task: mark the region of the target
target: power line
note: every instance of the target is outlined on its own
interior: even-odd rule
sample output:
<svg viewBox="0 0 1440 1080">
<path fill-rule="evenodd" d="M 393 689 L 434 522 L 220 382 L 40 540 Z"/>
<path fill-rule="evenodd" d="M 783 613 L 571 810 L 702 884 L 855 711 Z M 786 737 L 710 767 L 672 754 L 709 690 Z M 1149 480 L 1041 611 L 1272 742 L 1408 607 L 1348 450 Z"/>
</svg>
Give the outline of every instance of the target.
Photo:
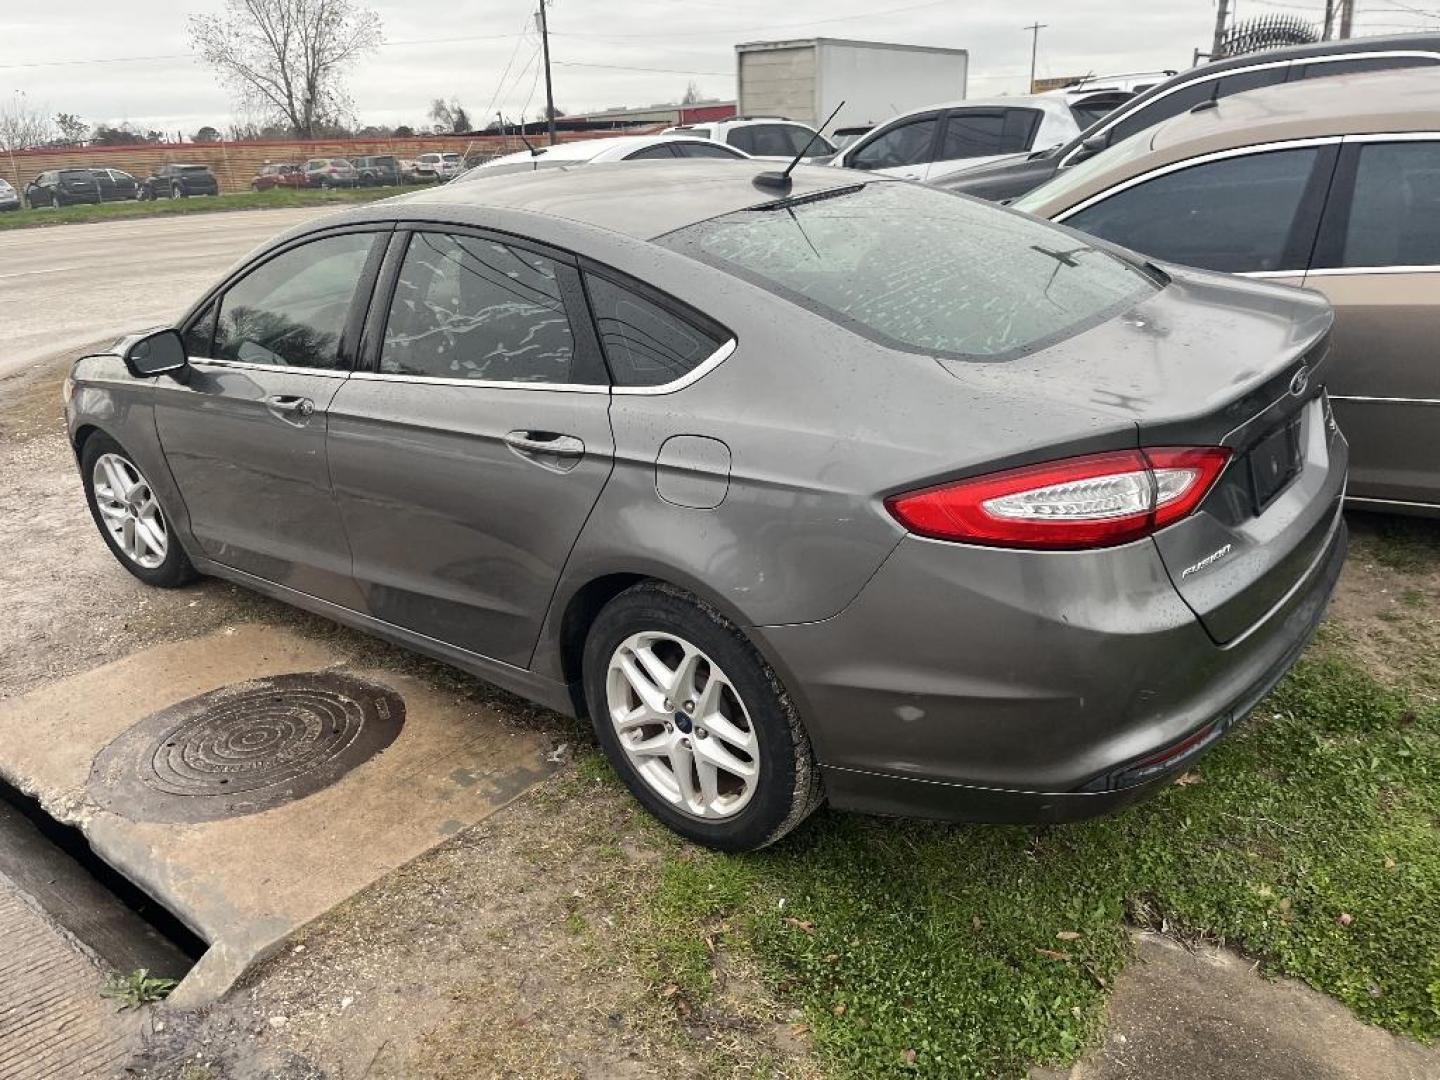
<svg viewBox="0 0 1440 1080">
<path fill-rule="evenodd" d="M 642 72 L 733 77 L 734 71 L 725 72 L 698 70 L 632 66 L 555 60 L 551 62 L 556 66 L 564 66 Z"/>
</svg>

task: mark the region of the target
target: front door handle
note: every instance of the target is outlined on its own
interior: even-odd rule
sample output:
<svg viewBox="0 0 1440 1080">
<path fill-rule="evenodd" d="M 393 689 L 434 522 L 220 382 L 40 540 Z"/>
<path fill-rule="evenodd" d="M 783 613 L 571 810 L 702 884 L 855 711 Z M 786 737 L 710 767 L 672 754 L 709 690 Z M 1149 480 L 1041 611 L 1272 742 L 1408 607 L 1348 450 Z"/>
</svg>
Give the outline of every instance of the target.
<svg viewBox="0 0 1440 1080">
<path fill-rule="evenodd" d="M 305 397 L 289 395 L 273 395 L 265 398 L 265 404 L 271 413 L 283 420 L 294 423 L 304 423 L 314 414 L 315 408 L 313 400 Z"/>
<path fill-rule="evenodd" d="M 585 451 L 585 443 L 580 439 L 572 435 L 545 431 L 517 430 L 504 435 L 504 442 L 516 454 L 554 471 L 567 472 L 577 466 Z"/>
</svg>

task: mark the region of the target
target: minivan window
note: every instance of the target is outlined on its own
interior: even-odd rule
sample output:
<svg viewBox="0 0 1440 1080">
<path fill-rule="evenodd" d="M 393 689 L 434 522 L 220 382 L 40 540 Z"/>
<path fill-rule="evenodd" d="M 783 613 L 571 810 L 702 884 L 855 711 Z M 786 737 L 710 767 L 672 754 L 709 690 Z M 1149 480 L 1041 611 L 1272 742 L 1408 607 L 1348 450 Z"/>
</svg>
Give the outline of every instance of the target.
<svg viewBox="0 0 1440 1080">
<path fill-rule="evenodd" d="M 223 360 L 304 368 L 335 369 L 343 365 L 338 349 L 352 300 L 373 242 L 372 233 L 347 233 L 312 241 L 268 260 L 226 291 L 222 298 L 215 338 L 214 357 Z"/>
<path fill-rule="evenodd" d="M 1309 245 L 1291 245 L 1291 235 L 1320 147 L 1307 147 L 1289 150 L 1264 152 L 1210 161 L 1167 173 L 1126 189 L 1063 219 L 1065 224 L 1154 257 L 1194 267 L 1233 273 L 1305 269 Z"/>
<path fill-rule="evenodd" d="M 683 377 L 715 352 L 728 336 L 717 328 L 701 329 L 702 318 L 687 319 L 644 297 L 636 290 L 626 288 L 602 276 L 586 273 L 585 282 L 603 348 L 615 385 L 638 387 L 662 385 Z"/>
<path fill-rule="evenodd" d="M 566 312 L 554 259 L 488 239 L 434 232 L 416 232 L 410 240 L 391 303 L 380 359 L 381 373 L 494 382 L 577 383 L 575 340 Z"/>
<path fill-rule="evenodd" d="M 894 348 L 967 358 L 1005 359 L 1028 352 L 1101 321 L 1158 290 L 1157 281 L 1128 261 L 1033 219 L 932 189 L 895 182 L 870 182 L 833 192 L 727 214 L 671 233 L 660 242 L 774 292 L 859 334 Z"/>
<path fill-rule="evenodd" d="M 1338 265 L 1342 267 L 1440 266 L 1440 141 L 1407 141 L 1360 145 L 1352 198 Z"/>
</svg>

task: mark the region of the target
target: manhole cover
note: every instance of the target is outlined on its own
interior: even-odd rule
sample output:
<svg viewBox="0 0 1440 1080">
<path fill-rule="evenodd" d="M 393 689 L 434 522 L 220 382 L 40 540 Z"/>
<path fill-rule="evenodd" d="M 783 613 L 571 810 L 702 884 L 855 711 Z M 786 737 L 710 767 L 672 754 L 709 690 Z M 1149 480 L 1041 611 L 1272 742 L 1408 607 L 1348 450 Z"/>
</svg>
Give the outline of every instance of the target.
<svg viewBox="0 0 1440 1080">
<path fill-rule="evenodd" d="M 337 672 L 286 674 L 224 687 L 179 703 L 136 724 L 99 753 L 92 768 L 88 793 L 98 805 L 130 819 L 169 822 L 199 822 L 258 812 L 307 796 L 328 786 L 390 744 L 399 733 L 404 717 L 404 700 L 390 688 Z"/>
</svg>

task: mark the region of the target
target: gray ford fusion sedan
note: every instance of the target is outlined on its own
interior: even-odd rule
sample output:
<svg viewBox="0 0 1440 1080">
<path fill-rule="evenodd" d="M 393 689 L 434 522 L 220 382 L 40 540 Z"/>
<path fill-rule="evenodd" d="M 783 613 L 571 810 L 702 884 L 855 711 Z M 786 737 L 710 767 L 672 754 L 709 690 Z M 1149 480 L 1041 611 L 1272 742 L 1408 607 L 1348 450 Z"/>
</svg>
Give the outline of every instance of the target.
<svg viewBox="0 0 1440 1080">
<path fill-rule="evenodd" d="M 1285 672 L 1318 623 L 1343 561 L 1346 444 L 1332 421 L 1324 389 L 1331 311 L 1316 294 L 1166 266 L 990 204 L 873 176 L 802 166 L 782 191 L 755 183 L 763 163 L 655 162 L 498 177 L 425 191 L 308 223 L 255 252 L 206 293 L 178 324 L 78 361 L 67 384 L 68 427 L 99 533 L 128 571 L 158 587 L 215 574 L 430 654 L 557 710 L 589 716 L 613 765 L 646 808 L 683 835 L 724 850 L 757 847 L 783 836 L 817 806 L 984 821 L 1064 821 L 1115 809 L 1156 788 L 1222 737 Z"/>
</svg>

